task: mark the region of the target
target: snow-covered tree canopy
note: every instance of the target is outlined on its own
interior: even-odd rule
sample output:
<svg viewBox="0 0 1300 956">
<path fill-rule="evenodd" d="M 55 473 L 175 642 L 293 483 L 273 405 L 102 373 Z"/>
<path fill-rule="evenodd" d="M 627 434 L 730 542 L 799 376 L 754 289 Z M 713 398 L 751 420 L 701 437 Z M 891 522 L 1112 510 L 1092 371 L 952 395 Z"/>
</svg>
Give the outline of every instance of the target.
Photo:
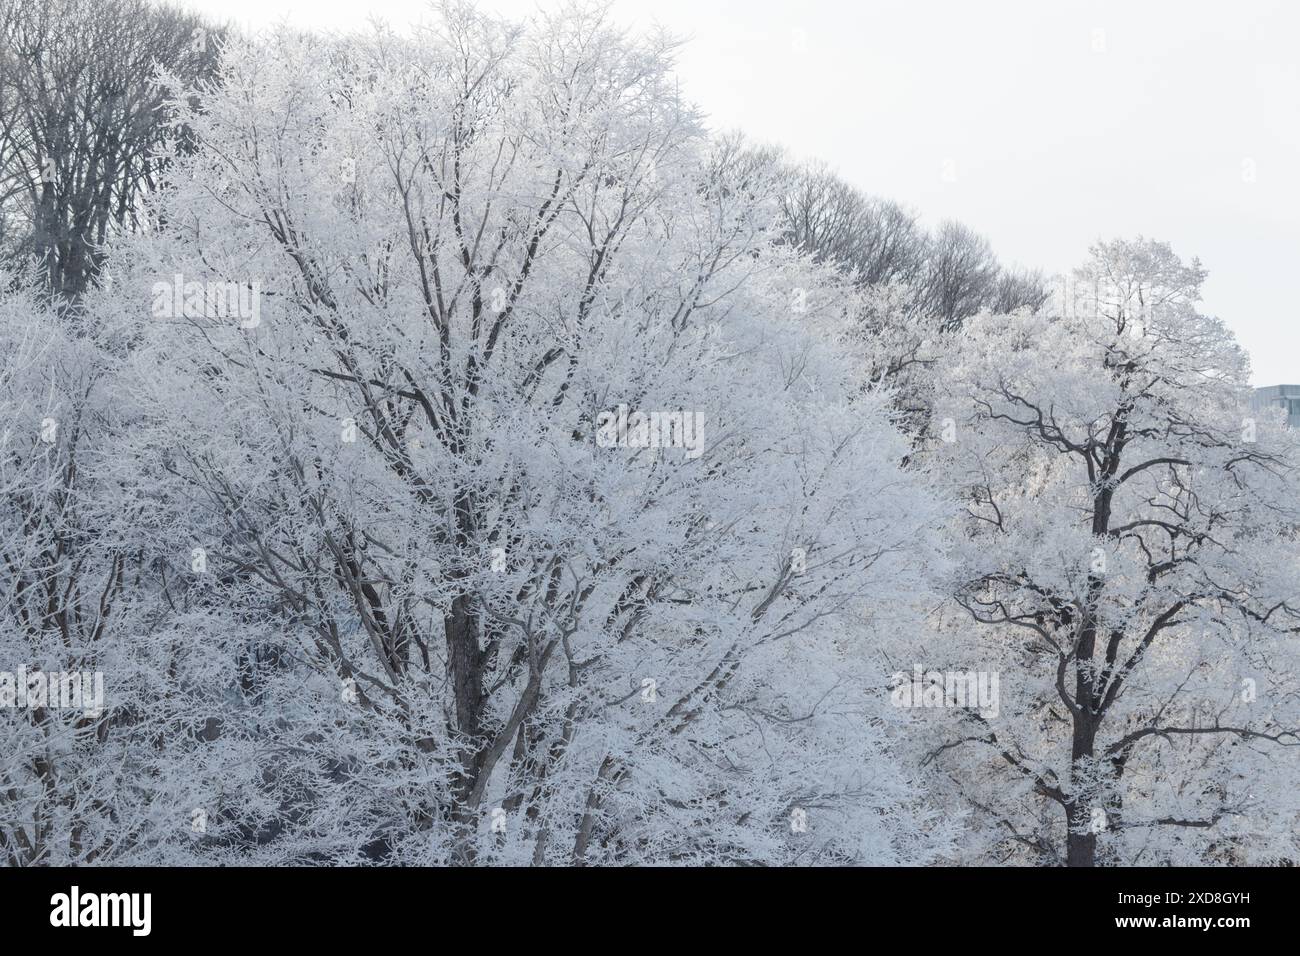
<svg viewBox="0 0 1300 956">
<path fill-rule="evenodd" d="M 1299 744 L 1295 685 L 1300 583 L 1295 560 L 1300 514 L 1295 482 L 1297 436 L 1245 410 L 1246 361 L 1221 322 L 1195 310 L 1204 270 L 1183 264 L 1165 244 L 1140 240 L 1099 244 L 1054 306 L 1041 313 L 981 317 L 939 374 L 943 395 L 934 453 L 968 511 L 953 540 L 958 558 L 954 594 L 975 622 L 991 628 L 994 653 L 1024 675 L 1023 722 L 976 728 L 966 745 L 983 748 L 1019 786 L 1023 800 L 1005 819 L 1039 852 L 1090 863 L 1098 841 L 1118 859 L 1197 859 L 1206 852 L 1204 836 L 1155 836 L 1151 828 L 1216 828 L 1214 848 L 1220 858 L 1274 858 L 1292 851 L 1294 809 L 1273 787 L 1294 788 L 1294 757 L 1284 749 Z M 1038 797 L 1065 811 L 1049 828 L 1024 821 Z"/>
<path fill-rule="evenodd" d="M 161 767 L 159 787 L 177 790 L 176 829 L 203 807 L 207 829 L 193 850 L 220 855 L 252 841 L 276 859 L 540 862 L 907 860 L 933 854 L 916 788 L 887 764 L 885 740 L 871 731 L 863 615 L 885 628 L 924 564 L 941 509 L 899 468 L 907 443 L 890 422 L 886 394 L 862 394 L 837 344 L 852 322 L 855 292 L 775 243 L 768 176 L 735 141 L 711 141 L 672 86 L 668 45 L 619 37 L 597 16 L 565 19 L 524 34 L 456 10 L 435 33 L 330 41 L 279 33 L 254 46 L 227 45 L 219 84 L 175 105 L 200 148 L 176 161 L 150 212 L 161 228 L 118 249 L 110 289 L 90 303 L 103 349 L 122 358 L 112 404 L 129 419 L 118 448 L 136 470 L 130 497 L 150 503 L 128 532 L 172 612 L 150 637 L 177 685 L 208 691 L 192 722 L 214 739 L 174 755 L 189 777 Z M 791 812 L 815 806 L 828 822 L 793 841 Z"/>
<path fill-rule="evenodd" d="M 215 80 L 158 64 L 166 133 L 126 225 L 93 250 L 94 282 L 74 297 L 7 275 L 0 293 L 0 738 L 0 859 L 27 864 L 837 864 L 1229 862 L 1295 859 L 1297 706 L 1296 435 L 1245 406 L 1246 361 L 1221 322 L 1195 310 L 1204 271 L 1150 241 L 1101 245 L 1058 300 L 1041 305 L 1037 277 L 998 273 L 982 239 L 953 227 L 941 303 L 897 269 L 872 280 L 830 248 L 870 250 L 875 239 L 838 233 L 826 249 L 791 240 L 789 166 L 779 153 L 711 132 L 678 88 L 671 38 L 621 33 L 604 10 L 578 7 L 515 26 L 449 3 L 428 27 L 327 37 L 282 30 L 213 46 Z M 968 676 L 973 696 L 947 700 Z"/>
</svg>

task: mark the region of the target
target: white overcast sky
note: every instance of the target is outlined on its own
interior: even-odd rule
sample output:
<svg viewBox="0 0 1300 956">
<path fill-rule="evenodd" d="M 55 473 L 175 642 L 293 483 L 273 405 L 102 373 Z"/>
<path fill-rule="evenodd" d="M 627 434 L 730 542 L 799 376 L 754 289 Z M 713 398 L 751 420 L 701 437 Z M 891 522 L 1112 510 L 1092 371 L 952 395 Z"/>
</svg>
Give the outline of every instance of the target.
<svg viewBox="0 0 1300 956">
<path fill-rule="evenodd" d="M 1144 234 L 1169 241 L 1182 257 L 1199 256 L 1210 272 L 1203 308 L 1223 317 L 1252 355 L 1256 384 L 1300 382 L 1300 5 L 1294 0 L 1143 0 L 1139 3 L 1033 0 L 613 0 L 614 20 L 635 29 L 659 23 L 688 41 L 679 59 L 683 89 L 719 129 L 740 128 L 757 140 L 782 144 L 797 156 L 823 158 L 856 186 L 914 207 L 928 224 L 955 217 L 988 236 L 1001 260 L 1060 272 L 1078 264 L 1095 238 Z M 254 29 L 284 20 L 300 27 L 353 29 L 374 16 L 399 26 L 429 16 L 425 0 L 181 0 L 182 5 Z M 483 8 L 517 20 L 560 0 L 480 0 Z"/>
</svg>

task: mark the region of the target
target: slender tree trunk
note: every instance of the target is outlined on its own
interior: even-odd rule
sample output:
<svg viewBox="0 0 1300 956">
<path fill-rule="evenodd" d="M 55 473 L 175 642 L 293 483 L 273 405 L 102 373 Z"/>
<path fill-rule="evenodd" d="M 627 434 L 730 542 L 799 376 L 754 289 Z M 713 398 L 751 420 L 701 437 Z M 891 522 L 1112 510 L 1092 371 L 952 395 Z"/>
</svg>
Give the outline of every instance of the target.
<svg viewBox="0 0 1300 956">
<path fill-rule="evenodd" d="M 1081 771 L 1085 765 L 1090 764 L 1094 751 L 1096 731 L 1095 719 L 1087 712 L 1075 716 L 1072 746 L 1072 763 L 1075 791 L 1075 797 L 1066 807 L 1068 829 L 1067 838 L 1067 867 L 1094 867 L 1096 855 L 1096 834 L 1092 828 L 1093 812 L 1085 795 L 1090 788 L 1085 782 Z"/>
</svg>

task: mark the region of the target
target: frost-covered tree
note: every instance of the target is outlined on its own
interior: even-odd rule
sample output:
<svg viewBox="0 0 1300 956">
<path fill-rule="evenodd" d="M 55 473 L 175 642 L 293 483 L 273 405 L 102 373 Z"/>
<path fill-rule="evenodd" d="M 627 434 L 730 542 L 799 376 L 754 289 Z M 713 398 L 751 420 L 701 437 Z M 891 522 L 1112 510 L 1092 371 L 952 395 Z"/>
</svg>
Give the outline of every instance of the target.
<svg viewBox="0 0 1300 956">
<path fill-rule="evenodd" d="M 668 41 L 623 37 L 598 13 L 578 9 L 522 30 L 449 5 L 437 25 L 406 40 L 387 33 L 333 41 L 281 33 L 224 48 L 221 87 L 201 90 L 199 111 L 175 104 L 199 148 L 177 159 L 157 200 L 164 231 L 118 243 L 108 291 L 90 305 L 109 347 L 127 356 L 117 403 L 139 423 L 122 439 L 150 506 L 137 531 L 170 560 L 168 600 L 188 622 L 190 673 L 218 646 L 233 660 L 225 697 L 210 702 L 211 760 L 191 778 L 209 825 L 197 851 L 217 860 L 257 845 L 265 860 L 552 863 L 930 861 L 950 836 L 890 754 L 872 653 L 902 627 L 941 509 L 899 465 L 908 450 L 883 391 L 862 388 L 844 348 L 859 306 L 852 286 L 778 242 L 771 167 L 731 140 L 712 141 L 676 90 Z"/>
<path fill-rule="evenodd" d="M 1247 360 L 1221 322 L 1196 311 L 1204 270 L 1181 262 L 1165 243 L 1140 240 L 1099 244 L 1060 300 L 1040 315 L 982 316 L 967 323 L 960 350 L 939 373 L 944 399 L 935 418 L 934 457 L 966 503 L 967 517 L 955 533 L 956 599 L 969 615 L 966 625 L 952 621 L 953 654 L 982 659 L 1000 671 L 1003 700 L 995 720 L 965 712 L 957 728 L 938 740 L 932 760 L 963 783 L 969 804 L 1010 844 L 1029 848 L 1030 859 L 1075 865 L 1295 859 L 1300 706 L 1296 693 L 1300 590 L 1296 558 L 1299 496 L 1296 435 L 1274 422 L 1249 418 Z"/>
<path fill-rule="evenodd" d="M 130 430 L 112 399 L 114 360 L 91 339 L 70 333 L 67 316 L 22 291 L 0 295 L 0 527 L 0 734 L 0 860 L 15 866 L 158 860 L 157 848 L 187 837 L 189 812 L 171 813 L 172 797 L 192 774 L 184 755 L 192 751 L 203 684 L 185 685 L 175 667 L 177 634 L 172 613 L 152 581 L 143 539 L 134 531 L 149 503 L 139 495 L 140 477 L 131 456 L 120 455 L 119 438 Z"/>
<path fill-rule="evenodd" d="M 824 169 L 711 132 L 678 91 L 671 38 L 622 34 L 602 7 L 575 6 L 516 25 L 446 2 L 424 28 L 327 37 L 282 30 L 210 45 L 198 20 L 124 0 L 65 31 L 87 0 L 0 0 L 0 164 L 4 244 L 32 244 L 40 275 L 0 279 L 0 857 L 7 864 L 595 864 L 1253 863 L 1298 860 L 1298 434 L 1248 408 L 1247 361 L 1221 322 L 1196 311 L 1204 270 L 1149 241 L 1103 243 L 1049 304 L 1039 274 L 1002 270 L 981 237 L 951 222 L 928 237 L 908 211 L 864 196 Z M 76 674 L 81 700 L 56 699 L 54 678 Z M 63 150 L 49 175 L 36 159 Z"/>
</svg>

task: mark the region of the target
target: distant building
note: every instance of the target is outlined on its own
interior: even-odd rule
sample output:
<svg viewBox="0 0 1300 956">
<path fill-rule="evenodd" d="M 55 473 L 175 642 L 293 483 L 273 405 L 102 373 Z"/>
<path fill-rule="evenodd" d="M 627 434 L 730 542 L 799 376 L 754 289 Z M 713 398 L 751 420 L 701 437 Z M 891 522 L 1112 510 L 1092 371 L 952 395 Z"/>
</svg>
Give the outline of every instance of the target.
<svg viewBox="0 0 1300 956">
<path fill-rule="evenodd" d="M 1252 400 L 1252 408 L 1257 411 L 1270 407 L 1280 407 L 1286 409 L 1290 427 L 1300 428 L 1300 385 L 1280 385 L 1256 388 Z"/>
</svg>

